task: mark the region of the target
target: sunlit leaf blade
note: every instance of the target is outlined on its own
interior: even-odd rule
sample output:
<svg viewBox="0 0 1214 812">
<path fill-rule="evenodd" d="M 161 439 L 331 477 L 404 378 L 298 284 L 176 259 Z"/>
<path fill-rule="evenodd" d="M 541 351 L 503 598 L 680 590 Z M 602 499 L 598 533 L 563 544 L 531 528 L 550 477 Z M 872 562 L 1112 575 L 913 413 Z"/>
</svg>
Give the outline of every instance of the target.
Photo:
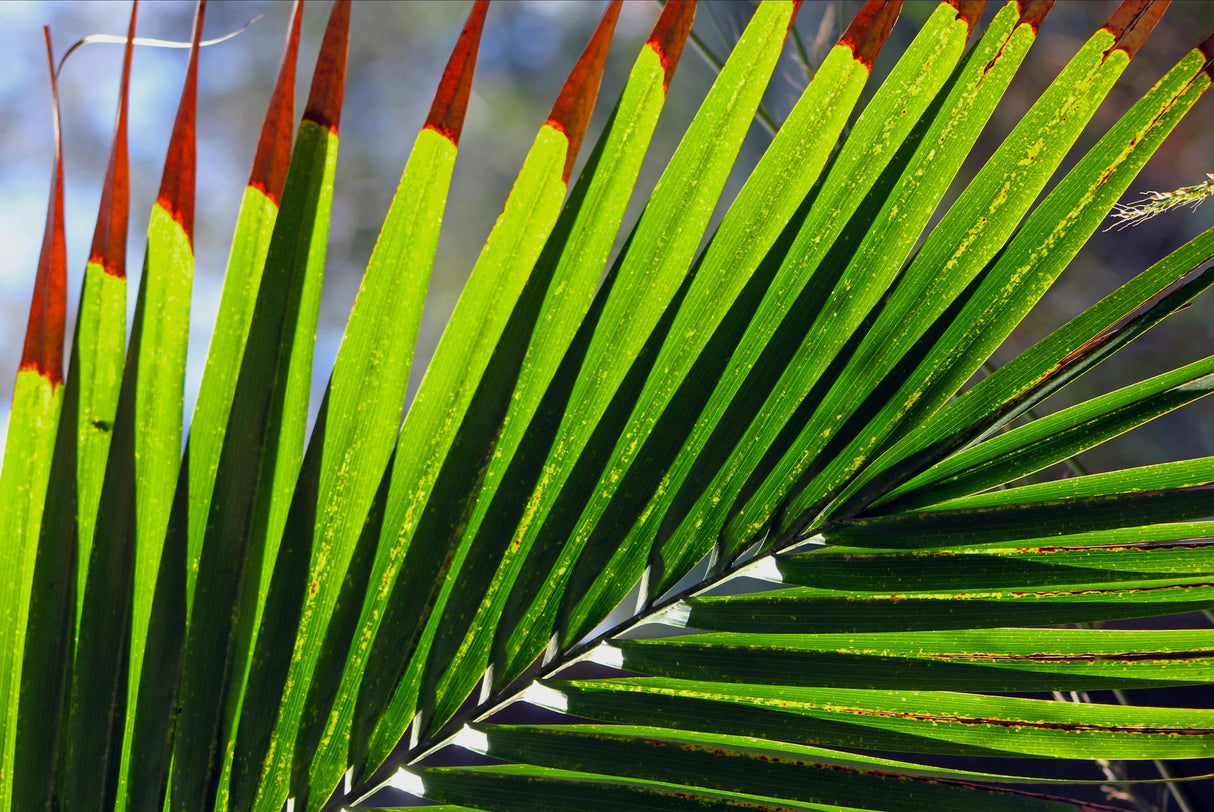
<svg viewBox="0 0 1214 812">
<path fill-rule="evenodd" d="M 15 766 L 24 660 L 35 564 L 57 429 L 63 402 L 63 354 L 65 334 L 67 269 L 59 105 L 49 28 L 44 28 L 50 73 L 53 123 L 53 161 L 45 230 L 32 297 L 23 350 L 13 395 L 0 484 L 0 523 L 5 537 L 0 549 L 0 702 L 3 710 L 0 747 L 0 808 L 10 808 L 14 801 Z"/>
<path fill-rule="evenodd" d="M 612 456 L 571 536 L 588 540 L 571 579 L 562 620 L 562 645 L 574 643 L 607 614 L 641 576 L 653 539 L 642 533 L 625 533 L 660 480 L 662 470 L 695 424 L 696 403 L 705 402 L 727 359 L 718 346 L 730 329 L 717 330 L 779 236 L 819 176 L 865 84 L 873 61 L 893 26 L 900 3 L 867 3 L 828 55 L 729 210 L 695 270 L 695 276 L 630 419 L 616 443 Z M 612 544 L 607 538 L 624 536 L 622 543 Z"/>
<path fill-rule="evenodd" d="M 78 387 L 78 409 L 77 472 L 78 553 L 77 626 L 83 600 L 89 555 L 121 384 L 125 352 L 127 299 L 126 248 L 128 234 L 130 178 L 127 145 L 127 113 L 130 69 L 137 4 L 133 5 L 122 69 L 118 112 L 111 155 L 102 191 L 102 200 L 83 284 L 71 360 L 78 365 L 69 370 L 70 387 Z"/>
<path fill-rule="evenodd" d="M 499 403 L 507 380 L 518 378 L 504 418 L 484 419 L 483 424 L 503 423 L 498 440 L 445 581 L 384 724 L 397 726 L 402 734 L 419 678 L 424 679 L 422 708 L 433 708 L 435 722 L 444 722 L 473 689 L 487 662 L 493 626 L 470 623 L 510 540 L 494 530 L 500 524 L 494 510 L 523 480 L 512 466 L 516 451 L 529 443 L 530 425 L 568 350 L 576 354 L 575 332 L 589 308 L 665 100 L 668 83 L 678 63 L 695 10 L 695 2 L 669 2 L 637 60 L 619 102 L 577 182 L 511 318 L 480 389 Z M 441 484 L 466 498 L 466 483 L 453 478 Z M 363 701 L 370 712 L 375 692 L 369 679 Z"/>
<path fill-rule="evenodd" d="M 1170 576 L 1214 573 L 1214 522 L 1180 522 L 1081 533 L 1050 538 L 1046 543 L 1026 541 L 1020 543 L 897 550 L 850 547 L 834 545 L 809 552 L 777 558 L 779 571 L 786 584 L 838 589 L 889 590 L 893 591 L 947 589 L 965 585 L 971 588 L 1041 586 L 1152 579 Z"/>
<path fill-rule="evenodd" d="M 687 600 L 686 626 L 708 630 L 760 633 L 831 633 L 945 629 L 990 628 L 1020 624 L 1042 625 L 1160 616 L 1210 608 L 1214 603 L 1214 585 L 1208 575 L 1110 583 L 1073 583 L 1049 586 L 1022 586 L 969 589 L 961 588 L 895 592 L 794 588 L 754 596 L 693 598 Z"/>
<path fill-rule="evenodd" d="M 701 7 L 732 55 L 718 60 L 692 22 L 695 0 L 670 0 L 566 201 L 621 4 L 612 1 L 528 155 L 407 415 L 400 421 L 488 2 L 474 2 L 374 249 L 308 444 L 304 441 L 352 3 L 333 3 L 306 116 L 291 156 L 293 65 L 303 31 L 297 0 L 279 77 L 237 226 L 217 331 L 185 455 L 180 423 L 193 265 L 194 100 L 204 0 L 199 0 L 192 43 L 133 41 L 192 50 L 157 203 L 129 346 L 124 350 L 127 83 L 134 25 L 128 35 L 117 131 L 66 380 L 62 373 L 63 261 L 49 274 L 46 253 L 62 252 L 62 156 L 57 149 L 48 226 L 8 444 L 11 465 L 0 472 L 0 522 L 13 538 L 1 576 L 0 809 L 325 811 L 399 802 L 402 809 L 499 810 L 769 809 L 1114 812 L 1091 798 L 1148 810 L 1151 792 L 1186 810 L 1185 783 L 1214 753 L 1214 713 L 1189 698 L 1214 679 L 1214 456 L 1042 482 L 1045 468 L 1203 396 L 1214 386 L 1214 355 L 1028 421 L 1024 413 L 1214 285 L 1214 229 L 1204 232 L 1000 369 L 969 379 L 1060 276 L 1140 168 L 1214 80 L 1214 36 L 1186 56 L 1046 193 L 1042 192 L 1169 2 L 1126 0 L 1060 73 L 989 159 L 977 140 L 1029 49 L 1054 0 L 942 1 L 879 88 L 862 88 L 902 3 L 869 1 L 835 47 L 832 4 L 808 49 L 793 25 L 800 1 Z M 686 38 L 719 75 L 651 196 L 630 200 Z M 782 128 L 760 104 L 779 63 L 809 83 Z M 757 116 L 775 136 L 757 164 L 739 152 Z M 938 767 L 972 757 L 1001 760 L 992 773 Z M 950 188 L 966 161 L 979 171 L 967 188 Z M 979 17 L 991 24 L 969 48 Z"/>
<path fill-rule="evenodd" d="M 687 729 L 748 735 L 763 729 L 792 741 L 853 748 L 924 753 L 1118 759 L 1165 758 L 1198 758 L 1209 755 L 1209 738 L 1214 732 L 1214 711 L 1189 708 L 1130 707 L 935 691 L 894 691 L 731 684 L 652 678 L 555 683 L 550 687 L 567 702 L 567 711 L 580 716 L 627 723 L 637 720 Z"/>
<path fill-rule="evenodd" d="M 187 453 L 188 465 L 184 484 L 189 496 L 188 549 L 186 553 L 186 607 L 192 605 L 198 564 L 210 509 L 211 497 L 247 337 L 291 159 L 294 118 L 295 73 L 303 6 L 300 0 L 292 8 L 291 21 L 277 78 L 262 128 L 234 234 L 212 343 L 191 427 Z M 217 797 L 226 797 L 234 748 L 231 736 L 225 743 Z M 235 682 L 235 692 L 227 698 L 227 721 L 237 713 L 247 679 L 248 662 L 246 658 L 243 677 Z M 252 649 L 263 603 L 258 601 L 253 610 L 252 633 L 246 648 Z M 272 569 L 262 562 L 259 594 L 265 595 Z"/>
<path fill-rule="evenodd" d="M 560 427 L 511 542 L 511 554 L 501 569 L 519 573 L 504 607 L 494 644 L 494 687 L 504 686 L 529 665 L 549 643 L 572 568 L 588 539 L 569 535 L 610 449 L 595 450 L 594 434 L 614 421 L 603 419 L 608 410 L 627 410 L 634 395 L 626 381 L 645 373 L 646 367 L 636 362 L 680 288 L 778 58 L 796 10 L 795 5 L 771 2 L 760 5 L 706 98 L 654 190 L 620 263 L 560 422 Z"/>
<path fill-rule="evenodd" d="M 952 401 L 885 453 L 847 488 L 828 512 L 846 515 L 890 489 L 890 485 L 903 482 L 974 439 L 991 434 L 1179 309 L 1214 282 L 1214 267 L 1194 273 L 1214 255 L 1214 229 L 1206 231 L 1119 288 Z"/>
<path fill-rule="evenodd" d="M 828 457 L 865 420 L 866 398 L 907 356 L 1004 244 L 1128 62 L 1131 50 L 1151 29 L 1167 3 L 1127 2 L 1080 50 L 994 154 L 933 231 L 906 270 L 892 296 L 837 377 L 846 383 L 830 390 L 792 445 L 800 450 L 796 458 L 783 460 L 768 477 L 767 489 L 785 493 L 788 481 L 822 456 Z M 945 106 L 949 111 L 964 103 L 970 85 L 977 91 L 1001 79 L 988 65 L 975 72 L 982 57 L 977 57 Z M 1047 7 L 1025 8 L 1017 33 L 1031 39 Z M 931 164 L 938 162 L 934 136 L 925 139 Z M 930 208 L 938 201 L 940 189 L 926 198 Z M 873 395 L 878 406 L 884 402 L 880 390 Z"/>
<path fill-rule="evenodd" d="M 866 430 L 843 450 L 787 507 L 782 530 L 800 524 L 841 490 L 873 453 L 906 431 L 904 422 L 914 426 L 953 395 L 1042 296 L 1101 222 L 1149 157 L 1209 86 L 1212 44 L 1193 50 L 1121 118 L 1037 207 L 985 275 L 977 290 L 939 341 L 937 350 L 927 357 L 871 419 Z M 736 530 L 756 526 L 742 515 L 735 520 Z"/>
<path fill-rule="evenodd" d="M 1214 505 L 1214 459 L 1209 457 L 1092 475 L 964 497 L 913 512 L 853 520 L 826 531 L 830 543 L 897 548 L 935 547 L 1049 537 L 1085 531 L 1130 527 L 1153 522 L 1193 520 L 1209 516 Z"/>
<path fill-rule="evenodd" d="M 401 431 L 378 551 L 347 670 L 352 675 L 351 690 L 357 690 L 373 640 L 381 655 L 362 695 L 357 747 L 370 740 L 368 760 L 377 766 L 396 744 L 412 716 L 416 701 L 416 679 L 402 692 L 400 701 L 410 706 L 381 722 L 382 703 L 390 697 L 449 570 L 457 538 L 444 525 L 460 516 L 467 505 L 456 505 L 456 516 L 438 510 L 440 532 L 423 531 L 423 522 L 433 521 L 432 501 L 450 499 L 452 468 L 469 464 L 456 477 L 463 500 L 469 497 L 468 478 L 480 478 L 489 448 L 474 441 L 471 448 L 455 448 L 465 424 L 477 432 L 494 431 L 501 414 L 490 425 L 475 394 L 495 367 L 489 364 L 558 218 L 572 165 L 589 121 L 620 7 L 612 2 L 573 69 L 529 153 L 446 328 Z M 404 643 L 403 650 L 376 637 L 380 632 Z M 388 610 L 394 620 L 385 626 Z"/>
<path fill-rule="evenodd" d="M 324 94 L 326 73 L 344 70 L 344 55 L 330 64 L 332 46 L 323 52 L 293 157 L 290 152 L 295 66 L 301 7 L 295 6 L 277 84 L 270 103 L 233 242 L 221 307 L 187 456 L 188 466 L 181 484 L 189 490 L 187 605 L 188 620 L 174 734 L 171 804 L 174 809 L 197 809 L 212 805 L 225 776 L 232 728 L 243 690 L 249 646 L 264 569 L 271 567 L 281 525 L 274 522 L 273 499 L 288 500 L 301 456 L 311 371 L 311 357 L 327 237 L 329 206 L 336 151 L 336 113 L 331 115 Z M 280 195 L 284 217 L 278 218 Z"/>
<path fill-rule="evenodd" d="M 319 472 L 305 471 L 302 477 L 319 482 L 313 545 L 337 548 L 341 557 L 357 559 L 342 573 L 343 585 L 319 662 L 329 659 L 333 665 L 317 668 L 305 707 L 306 720 L 297 747 L 310 756 L 295 760 L 293 782 L 297 796 L 310 787 L 309 804 L 321 804 L 350 764 L 350 725 L 365 664 L 365 650 L 348 657 L 347 650 L 361 611 L 362 597 L 379 534 L 387 494 L 384 479 L 405 399 L 412 356 L 470 92 L 488 3 L 476 2 L 445 69 L 429 115 L 415 143 L 364 278 L 334 367 L 320 429 L 310 443 L 324 443 Z M 366 520 L 378 490 L 381 494 L 377 521 Z"/>
<path fill-rule="evenodd" d="M 64 738 L 64 768 L 60 778 L 60 802 L 67 806 L 125 805 L 137 717 L 149 709 L 140 702 L 146 651 L 172 621 L 168 613 L 152 612 L 180 460 L 184 377 L 193 271 L 193 230 L 195 162 L 194 125 L 198 46 L 203 14 L 201 6 L 196 11 L 190 58 L 159 194 L 150 217 L 147 249 L 128 355 L 125 367 L 88 569 L 73 680 L 68 734 Z M 173 664 L 159 660 L 148 664 L 154 672 Z"/>
<path fill-rule="evenodd" d="M 35 567 L 22 680 L 22 705 L 15 764 L 14 809 L 51 808 L 59 755 L 60 731 L 64 716 L 64 690 L 69 681 L 85 575 L 78 561 L 86 561 L 105 467 L 124 361 L 126 301 L 125 261 L 129 205 L 129 174 L 126 137 L 129 74 L 137 6 L 133 3 L 124 57 L 115 134 L 79 308 L 41 530 L 40 552 Z"/>
<path fill-rule="evenodd" d="M 770 796 L 804 802 L 853 805 L 859 808 L 909 812 L 948 809 L 983 809 L 992 812 L 1066 811 L 1079 812 L 1093 809 L 1089 806 L 1006 789 L 991 788 L 972 783 L 987 776 L 977 773 L 931 768 L 793 744 L 746 737 L 633 726 L 571 725 L 556 727 L 485 726 L 486 753 L 495 757 L 547 767 L 678 783 L 696 787 Z"/>
<path fill-rule="evenodd" d="M 701 529 L 691 514 L 731 450 L 745 439 L 749 423 L 762 407 L 781 370 L 789 363 L 851 253 L 854 243 L 876 212 L 871 201 L 864 203 L 893 161 L 897 169 L 907 158 L 898 154 L 962 53 L 978 6 L 964 4 L 966 11 L 941 3 L 858 119 L 808 212 L 802 211 L 781 237 L 771 260 L 778 267 L 762 269 L 769 281 L 745 299 L 762 298 L 757 307 L 751 300 L 737 316 L 747 326 L 736 341 L 719 349 L 731 356 L 696 424 L 660 483 L 632 534 L 655 539 L 651 593 L 663 591 L 712 547 L 713 535 Z"/>
<path fill-rule="evenodd" d="M 185 647 L 180 700 L 183 711 L 177 722 L 171 798 L 175 809 L 198 809 L 213 802 L 240 698 L 263 569 L 272 566 L 301 459 L 311 377 L 311 361 L 323 275 L 347 49 L 349 4 L 341 1 L 333 6 L 305 111 L 282 191 L 281 211 L 274 222 L 249 331 L 248 350 L 241 358 L 228 427 L 223 439 Z M 289 638 L 277 642 L 286 648 Z"/>
<path fill-rule="evenodd" d="M 295 73 L 302 11 L 301 1 L 293 7 L 289 32 L 272 97 L 264 120 L 249 179 L 239 211 L 210 349 L 190 427 L 188 480 L 189 506 L 189 541 L 187 581 L 187 607 L 192 604 L 197 571 L 219 459 L 244 350 L 291 157 L 294 120 Z"/>
<path fill-rule="evenodd" d="M 1205 396 L 1214 388 L 1214 359 L 1207 358 L 1184 367 L 1075 406 L 1006 433 L 954 456 L 892 493 L 890 499 L 882 501 L 882 512 L 923 507 L 1005 483 L 1071 457 L 1082 451 L 1156 417 Z"/>
<path fill-rule="evenodd" d="M 722 791 L 704 790 L 677 784 L 614 777 L 590 773 L 520 765 L 467 768 L 458 770 L 435 768 L 417 770 L 428 795 L 443 800 L 459 800 L 481 809 L 523 812 L 537 807 L 558 812 L 625 812 L 638 809 L 686 812 L 739 809 L 767 812 L 798 812 L 802 810 L 818 810 L 822 812 L 852 812 L 855 807 L 802 803 Z"/>
<path fill-rule="evenodd" d="M 121 536 L 134 541 L 130 574 L 130 633 L 124 720 L 120 739 L 111 745 L 121 748 L 114 803 L 117 810 L 126 809 L 130 793 L 147 792 L 145 776 L 138 775 L 149 751 L 155 753 L 155 783 L 163 782 L 173 691 L 164 688 L 175 684 L 180 647 L 180 609 L 167 609 L 163 601 L 179 599 L 176 569 L 165 571 L 163 554 L 174 560 L 171 523 L 181 459 L 184 385 L 194 264 L 193 252 L 196 157 L 195 130 L 198 64 L 205 5 L 201 1 L 196 8 L 189 62 L 158 197 L 152 211 L 145 264 L 135 318 L 139 329 L 132 333 L 131 348 L 119 398 L 119 412 L 133 393 L 134 473 L 134 536 L 129 535 L 131 518 L 121 515 L 128 498 L 118 494 L 115 513 L 110 515 L 109 490 L 102 488 L 102 506 L 98 518 L 98 538 L 117 523 Z M 106 552 L 96 543 L 91 550 L 104 556 L 122 553 Z M 91 580 L 86 580 L 86 611 Z M 173 654 L 165 656 L 165 640 Z M 166 583 L 171 583 L 173 590 L 165 595 Z M 153 739 L 144 738 L 154 729 Z"/>
<path fill-rule="evenodd" d="M 730 556 L 751 540 L 758 516 L 770 516 L 793 482 L 822 455 L 823 448 L 836 436 L 846 411 L 837 401 L 857 402 L 854 387 L 826 384 L 825 370 L 846 354 L 843 350 L 886 293 L 941 197 L 1036 37 L 1036 23 L 1050 5 L 1007 4 L 995 18 L 923 120 L 921 140 L 882 202 L 879 212 L 853 251 L 802 345 L 803 349 L 784 370 L 747 433 L 746 441 L 738 444 L 693 513 L 700 534 L 714 536 L 721 531 L 723 552 Z M 813 415 L 787 447 L 779 438 L 794 436 L 796 416 L 812 407 Z M 736 498 L 749 505 L 723 532 Z M 803 395 L 820 380 L 831 389 L 823 396 Z M 774 446 L 789 449 L 773 463 Z"/>
<path fill-rule="evenodd" d="M 1013 628 L 999 629 L 854 634 L 782 635 L 719 633 L 655 640 L 626 640 L 619 643 L 624 668 L 656 676 L 729 682 L 900 690 L 1009 691 L 1014 692 L 1113 689 L 1205 683 L 1214 679 L 1214 647 L 1206 630 L 1130 631 Z"/>
</svg>

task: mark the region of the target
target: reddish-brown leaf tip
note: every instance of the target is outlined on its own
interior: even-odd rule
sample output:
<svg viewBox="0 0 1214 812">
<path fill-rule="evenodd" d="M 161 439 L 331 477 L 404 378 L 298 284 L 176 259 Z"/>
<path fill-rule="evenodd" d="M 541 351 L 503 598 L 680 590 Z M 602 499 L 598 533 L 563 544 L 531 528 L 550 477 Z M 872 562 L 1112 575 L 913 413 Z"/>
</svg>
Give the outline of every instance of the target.
<svg viewBox="0 0 1214 812">
<path fill-rule="evenodd" d="M 647 44 L 657 55 L 664 70 L 664 90 L 668 91 L 671 80 L 680 58 L 691 29 L 696 9 L 696 0 L 668 0 L 652 32 Z"/>
<path fill-rule="evenodd" d="M 1108 50 L 1123 50 L 1131 59 L 1156 26 L 1171 0 L 1126 0 L 1122 4 L 1102 27 L 1116 37 L 1115 44 Z"/>
<path fill-rule="evenodd" d="M 132 7 L 121 77 L 119 104 L 113 142 L 88 262 L 100 265 L 104 272 L 120 279 L 126 277 L 126 247 L 129 217 L 129 169 L 127 128 L 128 118 L 129 83 L 138 5 L 136 0 Z"/>
<path fill-rule="evenodd" d="M 51 83 L 54 152 L 50 196 L 43 242 L 36 275 L 20 369 L 32 369 L 55 385 L 63 383 L 63 356 L 66 310 L 66 247 L 63 220 L 64 201 L 63 192 L 61 135 L 57 87 L 49 27 L 44 27 Z"/>
<path fill-rule="evenodd" d="M 965 21 L 968 27 L 969 31 L 967 35 L 972 34 L 975 24 L 981 15 L 987 3 L 987 0 L 946 0 L 947 3 L 956 9 L 957 17 L 955 18 Z"/>
<path fill-rule="evenodd" d="M 1203 71 L 1214 80 L 1214 34 L 1208 37 L 1198 46 L 1198 50 L 1206 57 L 1206 62 Z"/>
<path fill-rule="evenodd" d="M 344 89 L 348 51 L 350 8 L 350 0 L 336 0 L 332 9 L 318 58 L 306 108 L 303 117 L 304 121 L 310 121 L 337 134 L 339 125 Z"/>
<path fill-rule="evenodd" d="M 613 0 L 604 15 L 562 89 L 546 123 L 564 133 L 569 142 L 563 176 L 567 184 L 593 110 L 613 32 L 623 0 Z"/>
<path fill-rule="evenodd" d="M 196 159 L 195 131 L 198 57 L 205 10 L 205 0 L 199 0 L 196 8 L 192 38 L 192 44 L 185 81 L 170 142 L 157 203 L 180 225 L 192 246 L 193 235 Z"/>
<path fill-rule="evenodd" d="M 457 146 L 463 125 L 476 65 L 479 44 L 487 11 L 489 0 L 476 0 L 444 71 L 423 129 L 431 129 Z"/>
<path fill-rule="evenodd" d="M 1041 23 L 1055 4 L 1056 0 L 1019 0 L 1018 5 L 1020 13 L 1020 24 L 1029 24 L 1035 33 L 1039 31 Z"/>
<path fill-rule="evenodd" d="M 292 148 L 296 62 L 300 36 L 303 1 L 297 0 L 293 5 L 291 23 L 276 82 L 262 128 L 248 184 L 258 189 L 277 206 L 284 186 Z"/>
<path fill-rule="evenodd" d="M 901 0 L 869 0 L 861 9 L 839 40 L 839 44 L 850 48 L 855 59 L 871 70 L 874 61 L 887 39 L 900 13 L 902 4 Z"/>
</svg>

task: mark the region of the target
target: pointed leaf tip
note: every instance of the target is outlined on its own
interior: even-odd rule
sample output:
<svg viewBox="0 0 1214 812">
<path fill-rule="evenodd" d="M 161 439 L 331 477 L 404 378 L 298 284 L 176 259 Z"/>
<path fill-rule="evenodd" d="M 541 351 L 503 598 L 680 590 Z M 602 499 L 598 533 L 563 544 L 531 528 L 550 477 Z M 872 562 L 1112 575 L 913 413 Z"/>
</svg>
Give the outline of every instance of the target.
<svg viewBox="0 0 1214 812">
<path fill-rule="evenodd" d="M 987 3 L 987 0 L 946 0 L 948 4 L 955 8 L 957 13 L 957 18 L 965 21 L 968 27 L 970 33 L 972 33 L 976 23 L 980 17 Z"/>
<path fill-rule="evenodd" d="M 435 131 L 457 146 L 462 128 L 474 75 L 479 45 L 489 0 L 477 0 L 462 31 L 445 69 L 424 127 Z"/>
<path fill-rule="evenodd" d="M 157 203 L 179 224 L 192 245 L 193 234 L 196 158 L 195 130 L 198 58 L 205 11 L 205 0 L 199 0 L 196 8 L 192 38 L 192 43 L 186 77 L 170 142 Z"/>
<path fill-rule="evenodd" d="M 1214 80 L 1214 34 L 1208 37 L 1198 46 L 1198 50 L 1205 56 L 1207 61 L 1203 71 Z"/>
<path fill-rule="evenodd" d="M 128 233 L 130 185 L 127 130 L 128 120 L 129 83 L 138 5 L 136 1 L 132 6 L 122 71 L 118 112 L 113 143 L 88 262 L 100 265 L 105 273 L 121 279 L 126 277 L 126 245 Z"/>
<path fill-rule="evenodd" d="M 652 32 L 647 44 L 657 55 L 664 69 L 664 90 L 668 91 L 671 80 L 690 32 L 696 9 L 696 0 L 668 0 Z"/>
<path fill-rule="evenodd" d="M 1020 11 L 1020 24 L 1029 24 L 1035 32 L 1039 31 L 1041 23 L 1055 4 L 1056 0 L 1020 0 L 1018 7 Z"/>
<path fill-rule="evenodd" d="M 1132 58 L 1156 26 L 1171 0 L 1126 0 L 1122 4 L 1102 27 L 1116 38 L 1115 44 L 1110 50 L 1122 50 Z"/>
<path fill-rule="evenodd" d="M 337 134 L 341 112 L 347 63 L 349 32 L 350 0 L 336 0 L 333 6 L 318 58 L 306 109 L 303 118 Z"/>
<path fill-rule="evenodd" d="M 249 181 L 249 185 L 257 188 L 277 205 L 281 198 L 291 154 L 293 133 L 295 76 L 302 17 L 302 0 L 296 0 L 293 6 L 291 24 L 284 50 L 276 83 L 262 128 Z"/>
<path fill-rule="evenodd" d="M 849 47 L 857 60 L 870 70 L 875 59 L 888 37 L 900 13 L 902 4 L 901 0 L 869 0 L 855 17 L 840 40 L 840 44 Z"/>
<path fill-rule="evenodd" d="M 546 123 L 564 133 L 569 141 L 563 178 L 567 184 L 593 109 L 613 32 L 623 0 L 613 0 L 569 76 L 556 101 Z"/>
<path fill-rule="evenodd" d="M 49 27 L 44 26 L 51 85 L 54 149 L 51 187 L 43 245 L 39 260 L 20 368 L 34 370 L 54 384 L 63 383 L 63 355 L 66 309 L 66 249 L 63 216 L 64 203 L 63 194 L 61 135 L 57 87 Z"/>
</svg>

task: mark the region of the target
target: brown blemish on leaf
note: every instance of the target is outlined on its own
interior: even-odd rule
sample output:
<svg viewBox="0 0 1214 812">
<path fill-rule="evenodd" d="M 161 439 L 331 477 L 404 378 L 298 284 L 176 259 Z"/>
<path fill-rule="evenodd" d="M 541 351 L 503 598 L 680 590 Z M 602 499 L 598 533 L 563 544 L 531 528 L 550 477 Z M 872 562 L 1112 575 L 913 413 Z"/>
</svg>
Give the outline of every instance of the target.
<svg viewBox="0 0 1214 812">
<path fill-rule="evenodd" d="M 464 121 L 478 54 L 478 49 L 488 6 L 488 0 L 477 0 L 461 33 L 444 71 L 424 128 L 433 130 L 457 146 Z"/>
<path fill-rule="evenodd" d="M 569 76 L 552 109 L 546 123 L 564 133 L 569 141 L 562 179 L 567 183 L 592 113 L 611 39 L 621 6 L 621 0 L 613 0 Z"/>
<path fill-rule="evenodd" d="M 900 0 L 885 2 L 881 0 L 868 0 L 845 31 L 838 43 L 852 50 L 855 59 L 871 70 L 873 62 L 887 39 L 899 15 L 902 4 Z"/>
<path fill-rule="evenodd" d="M 336 0 L 332 9 L 318 58 L 303 119 L 337 134 L 339 125 L 344 89 L 348 53 L 350 0 Z"/>
<path fill-rule="evenodd" d="M 1013 548 L 1011 552 L 1018 553 L 1036 554 L 1045 553 L 1062 553 L 1092 551 L 1123 551 L 1127 550 L 1146 551 L 1181 549 L 1199 549 L 1214 545 L 1214 540 L 1204 538 L 1180 542 L 1159 543 L 1155 542 L 1135 542 L 1120 544 L 1072 546 L 1072 547 L 1059 546 L 1049 547 Z"/>
<path fill-rule="evenodd" d="M 88 262 L 100 265 L 105 273 L 120 279 L 126 278 L 126 247 L 129 217 L 129 198 L 128 117 L 129 81 L 136 21 L 137 6 L 136 2 L 132 7 L 124 56 L 121 78 L 119 104 L 113 143 Z"/>
<path fill-rule="evenodd" d="M 1143 726 L 1101 725 L 1076 722 L 1056 722 L 1015 719 L 1003 719 L 991 717 L 967 717 L 948 715 L 925 714 L 853 708 L 837 708 L 841 712 L 863 716 L 902 719 L 935 723 L 944 722 L 970 726 L 977 725 L 1010 728 L 1065 731 L 1070 732 L 1117 732 L 1156 735 L 1214 735 L 1214 729 Z"/>
<path fill-rule="evenodd" d="M 656 53 L 664 70 L 663 88 L 667 91 L 690 32 L 696 9 L 696 0 L 668 0 L 646 44 Z"/>
<path fill-rule="evenodd" d="M 157 203 L 163 209 L 180 225 L 192 247 L 193 233 L 196 162 L 195 130 L 197 75 L 199 48 L 205 11 L 205 0 L 199 0 L 196 9 L 193 30 L 191 51 L 184 85 L 170 142 Z"/>
<path fill-rule="evenodd" d="M 281 198 L 291 154 L 293 133 L 295 78 L 302 14 L 302 0 L 296 0 L 292 10 L 292 20 L 284 50 L 276 83 L 263 125 L 248 185 L 258 188 L 277 206 Z"/>
<path fill-rule="evenodd" d="M 20 369 L 31 369 L 55 386 L 63 383 L 63 355 L 66 309 L 66 253 L 63 211 L 62 147 L 57 87 L 49 27 L 44 27 L 51 83 L 54 155 L 46 223 L 31 304 Z"/>
<path fill-rule="evenodd" d="M 1088 653 L 1072 654 L 1044 653 L 1020 654 L 934 653 L 927 655 L 931 659 L 953 659 L 986 661 L 1083 663 L 1098 662 L 1126 662 L 1188 660 L 1214 657 L 1214 651 L 1205 650 L 1201 651 L 1169 652 L 1143 652 L 1139 651 L 1101 654 Z"/>
</svg>

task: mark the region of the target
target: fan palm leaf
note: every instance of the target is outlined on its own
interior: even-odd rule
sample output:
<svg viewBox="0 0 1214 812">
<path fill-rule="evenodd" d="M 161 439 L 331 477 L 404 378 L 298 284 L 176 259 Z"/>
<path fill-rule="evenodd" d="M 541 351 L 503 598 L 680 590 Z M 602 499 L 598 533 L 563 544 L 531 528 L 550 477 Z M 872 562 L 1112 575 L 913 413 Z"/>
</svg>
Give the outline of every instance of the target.
<svg viewBox="0 0 1214 812">
<path fill-rule="evenodd" d="M 1121 762 L 1153 762 L 1176 799 L 1184 796 L 1166 763 L 1214 757 L 1214 710 L 1155 706 L 1123 691 L 1207 685 L 1214 680 L 1211 456 L 1056 478 L 1040 473 L 1212 392 L 1214 358 L 1169 368 L 1037 418 L 1034 406 L 1193 301 L 1214 279 L 1214 229 L 1200 234 L 968 388 L 970 382 L 1070 265 L 1214 78 L 1214 36 L 1192 49 L 1088 146 L 1075 146 L 1169 4 L 1126 0 L 1079 49 L 967 181 L 958 179 L 1042 31 L 1053 2 L 940 2 L 878 82 L 869 81 L 903 4 L 866 2 L 817 66 L 753 167 L 739 156 L 792 37 L 801 3 L 766 0 L 755 7 L 651 192 L 634 194 L 688 38 L 701 47 L 694 0 L 666 2 L 600 132 L 589 127 L 605 67 L 638 44 L 614 35 L 622 3 L 610 3 L 539 130 L 412 399 L 408 384 L 483 33 L 494 29 L 488 0 L 472 3 L 379 235 L 309 435 L 309 391 L 335 185 L 351 15 L 386 11 L 337 0 L 331 8 L 302 121 L 294 132 L 295 65 L 305 10 L 293 5 L 284 55 L 237 223 L 218 320 L 192 422 L 181 420 L 193 266 L 196 93 L 204 4 L 196 12 L 187 78 L 152 219 L 130 340 L 124 354 L 127 92 L 136 13 L 130 20 L 115 145 L 66 377 L 62 373 L 66 306 L 61 159 L 55 159 L 52 201 L 0 481 L 0 518 L 8 536 L 0 578 L 1 808 L 248 810 L 367 808 L 430 809 L 1098 810 L 1148 805 Z M 1072 770 L 1068 778 L 1044 777 L 1020 759 L 1048 759 Z"/>
</svg>

